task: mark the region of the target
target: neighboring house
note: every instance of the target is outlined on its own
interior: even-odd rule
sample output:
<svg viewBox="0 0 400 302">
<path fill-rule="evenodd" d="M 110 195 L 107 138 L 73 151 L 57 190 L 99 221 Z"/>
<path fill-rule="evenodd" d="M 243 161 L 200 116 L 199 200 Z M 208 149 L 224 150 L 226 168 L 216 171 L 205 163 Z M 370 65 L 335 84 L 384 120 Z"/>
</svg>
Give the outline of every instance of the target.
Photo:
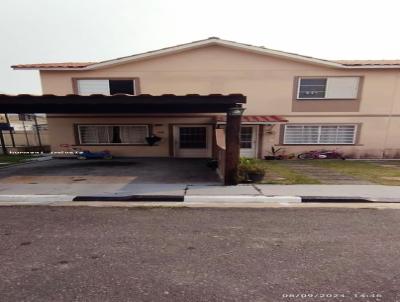
<svg viewBox="0 0 400 302">
<path fill-rule="evenodd" d="M 249 157 L 262 157 L 268 154 L 272 146 L 282 146 L 287 154 L 316 149 L 336 149 L 351 157 L 400 158 L 400 61 L 330 61 L 247 45 L 215 38 L 195 42 L 136 55 L 95 63 L 58 63 L 15 65 L 14 69 L 39 69 L 44 94 L 66 95 L 71 94 L 153 94 L 223 94 L 240 93 L 247 96 L 246 110 L 242 119 L 241 142 L 241 155 Z M 91 150 L 110 150 L 113 154 L 122 156 L 211 157 L 214 140 L 214 128 L 224 128 L 224 117 L 210 114 L 140 114 L 136 115 L 128 114 L 101 115 L 97 114 L 47 114 L 52 151 L 59 151 L 69 144 Z M 162 138 L 158 146 L 149 147 L 144 140 L 151 132 Z"/>
<path fill-rule="evenodd" d="M 16 146 L 14 147 L 18 148 L 12 151 L 30 151 L 25 147 L 34 147 L 39 146 L 38 132 L 36 129 L 36 122 L 39 129 L 40 140 L 43 146 L 49 145 L 48 134 L 48 128 L 46 116 L 42 114 L 41 115 L 37 114 L 35 123 L 33 114 L 8 114 L 9 125 L 13 128 L 12 134 L 8 131 L 3 131 L 6 146 L 10 148 Z M 6 121 L 5 117 L 0 114 L 0 124 L 2 121 Z"/>
</svg>

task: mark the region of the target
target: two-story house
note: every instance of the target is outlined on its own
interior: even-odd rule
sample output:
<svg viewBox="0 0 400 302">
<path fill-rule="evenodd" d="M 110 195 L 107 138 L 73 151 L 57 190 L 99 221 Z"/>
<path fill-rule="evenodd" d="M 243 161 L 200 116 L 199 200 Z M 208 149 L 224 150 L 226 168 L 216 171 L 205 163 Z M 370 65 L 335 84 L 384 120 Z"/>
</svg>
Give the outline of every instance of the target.
<svg viewBox="0 0 400 302">
<path fill-rule="evenodd" d="M 272 146 L 282 146 L 287 154 L 316 149 L 334 149 L 354 158 L 387 158 L 400 157 L 400 61 L 330 61 L 213 38 L 102 62 L 29 64 L 12 66 L 16 69 L 34 69 L 40 71 L 43 94 L 67 95 L 72 94 L 86 95 L 99 94 L 107 95 L 120 94 L 174 94 L 178 95 L 195 94 L 223 94 L 240 93 L 247 96 L 246 110 L 242 119 L 241 138 L 241 155 L 248 157 L 262 157 L 268 154 Z M 224 127 L 225 118 L 214 114 L 89 114 L 47 114 L 52 151 L 61 151 L 64 145 L 79 146 L 94 151 L 107 149 L 117 156 L 197 157 L 212 157 L 214 129 Z M 150 148 L 145 139 L 151 134 L 161 137 L 160 143 Z"/>
</svg>

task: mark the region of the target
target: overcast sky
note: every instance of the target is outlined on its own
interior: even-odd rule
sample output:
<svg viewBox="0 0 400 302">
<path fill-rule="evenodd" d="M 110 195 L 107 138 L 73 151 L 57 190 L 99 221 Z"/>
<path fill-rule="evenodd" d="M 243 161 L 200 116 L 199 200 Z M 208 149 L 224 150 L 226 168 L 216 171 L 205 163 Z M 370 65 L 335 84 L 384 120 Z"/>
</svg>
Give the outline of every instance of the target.
<svg viewBox="0 0 400 302">
<path fill-rule="evenodd" d="M 74 61 L 94 61 L 114 58 L 215 36 L 239 42 L 328 59 L 400 59 L 399 19 L 400 9 L 400 0 L 248 0 L 244 1 L 230 0 L 52 0 L 0 0 L 0 93 L 41 93 L 40 82 L 36 71 L 14 71 L 9 68 L 11 64 Z"/>
</svg>

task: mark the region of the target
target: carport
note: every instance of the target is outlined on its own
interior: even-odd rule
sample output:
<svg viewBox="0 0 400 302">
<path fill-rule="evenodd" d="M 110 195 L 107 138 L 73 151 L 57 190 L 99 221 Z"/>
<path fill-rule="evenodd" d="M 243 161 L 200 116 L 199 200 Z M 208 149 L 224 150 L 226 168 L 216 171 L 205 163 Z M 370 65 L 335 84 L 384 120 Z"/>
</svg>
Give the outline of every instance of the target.
<svg viewBox="0 0 400 302">
<path fill-rule="evenodd" d="M 225 137 L 221 143 L 221 133 L 215 137 L 215 148 L 214 157 L 218 159 L 220 172 L 224 180 L 225 185 L 237 185 L 237 170 L 239 162 L 240 142 L 240 132 L 241 116 L 244 109 L 242 106 L 246 101 L 246 97 L 241 94 L 231 94 L 225 95 L 219 94 L 199 95 L 195 94 L 181 95 L 166 94 L 157 96 L 144 94 L 134 96 L 132 95 L 118 94 L 110 96 L 102 95 L 89 95 L 91 96 L 71 95 L 60 96 L 52 95 L 42 95 L 38 96 L 21 94 L 22 95 L 0 95 L 0 112 L 5 113 L 38 113 L 61 114 L 90 114 L 94 113 L 109 114 L 160 114 L 211 113 L 226 114 L 226 124 Z"/>
</svg>

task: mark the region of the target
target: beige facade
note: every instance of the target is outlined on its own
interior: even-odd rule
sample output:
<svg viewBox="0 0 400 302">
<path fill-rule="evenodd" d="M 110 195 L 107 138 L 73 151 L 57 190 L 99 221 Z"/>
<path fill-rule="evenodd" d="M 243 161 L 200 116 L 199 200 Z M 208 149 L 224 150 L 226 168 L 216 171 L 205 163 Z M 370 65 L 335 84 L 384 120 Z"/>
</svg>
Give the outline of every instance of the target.
<svg viewBox="0 0 400 302">
<path fill-rule="evenodd" d="M 101 151 L 106 149 L 116 156 L 160 157 L 165 157 L 174 156 L 173 146 L 171 146 L 171 137 L 173 134 L 173 126 L 186 125 L 208 125 L 213 126 L 213 119 L 209 117 L 160 116 L 157 117 L 147 116 L 140 117 L 136 116 L 100 116 L 99 115 L 85 116 L 74 115 L 72 116 L 61 116 L 49 118 L 49 124 L 51 143 L 53 151 L 68 151 L 68 147 L 64 145 L 76 146 L 93 151 Z M 162 139 L 156 146 L 150 146 L 145 144 L 137 145 L 94 145 L 90 146 L 86 145 L 80 146 L 78 134 L 76 130 L 76 125 L 123 125 L 134 124 L 147 125 L 151 126 L 153 133 Z M 207 143 L 211 146 L 212 140 Z"/>
<path fill-rule="evenodd" d="M 76 93 L 76 80 L 82 79 L 136 78 L 136 93 L 157 95 L 169 93 L 178 95 L 219 93 L 223 94 L 240 93 L 247 96 L 247 101 L 245 115 L 278 115 L 288 120 L 288 124 L 339 125 L 346 124 L 357 125 L 355 144 L 343 145 L 305 145 L 285 145 L 283 139 L 283 128 L 281 124 L 257 126 L 256 140 L 257 156 L 267 155 L 272 145 L 281 145 L 287 153 L 298 153 L 306 150 L 325 149 L 339 150 L 352 157 L 400 157 L 400 68 L 350 68 L 297 59 L 289 56 L 259 53 L 246 49 L 242 49 L 211 43 L 199 47 L 155 55 L 108 65 L 96 69 L 68 70 L 40 70 L 43 93 L 61 95 Z M 116 155 L 129 156 L 174 156 L 174 140 L 171 126 L 175 124 L 200 124 L 215 125 L 214 117 L 177 116 L 172 114 L 168 116 L 104 116 L 48 115 L 51 147 L 55 151 L 60 151 L 63 145 L 79 145 L 76 132 L 76 124 L 146 124 L 151 125 L 153 132 L 162 139 L 158 146 L 132 145 L 84 146 L 85 149 L 94 150 L 107 149 Z M 297 100 L 297 84 L 299 77 L 360 77 L 357 98 L 350 100 L 329 99 L 319 100 Z"/>
</svg>

